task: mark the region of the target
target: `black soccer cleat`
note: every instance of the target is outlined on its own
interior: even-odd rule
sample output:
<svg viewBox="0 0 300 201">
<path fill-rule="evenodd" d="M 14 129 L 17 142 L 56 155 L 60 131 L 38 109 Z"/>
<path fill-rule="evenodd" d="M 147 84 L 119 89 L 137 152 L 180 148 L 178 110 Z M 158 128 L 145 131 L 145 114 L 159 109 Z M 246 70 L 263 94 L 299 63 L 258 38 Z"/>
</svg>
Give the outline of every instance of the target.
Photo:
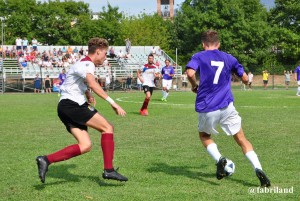
<svg viewBox="0 0 300 201">
<path fill-rule="evenodd" d="M 220 157 L 220 158 L 216 165 L 217 167 L 216 176 L 218 180 L 220 180 L 226 176 L 226 171 L 225 173 L 224 167 L 226 166 L 227 162 L 226 158 L 224 157 Z"/>
<path fill-rule="evenodd" d="M 271 186 L 270 180 L 268 178 L 264 172 L 260 169 L 257 168 L 255 169 L 256 175 L 260 181 L 261 185 L 261 187 L 267 187 Z"/>
<path fill-rule="evenodd" d="M 111 171 L 113 172 L 109 172 L 106 170 L 105 169 L 102 175 L 102 176 L 104 179 L 108 179 L 120 181 L 128 181 L 128 178 L 120 174 L 115 170 Z"/>
<path fill-rule="evenodd" d="M 45 183 L 45 177 L 48 170 L 48 166 L 50 165 L 48 160 L 46 156 L 38 156 L 36 159 L 37 164 L 38 168 L 38 171 L 39 177 L 42 183 Z"/>
</svg>

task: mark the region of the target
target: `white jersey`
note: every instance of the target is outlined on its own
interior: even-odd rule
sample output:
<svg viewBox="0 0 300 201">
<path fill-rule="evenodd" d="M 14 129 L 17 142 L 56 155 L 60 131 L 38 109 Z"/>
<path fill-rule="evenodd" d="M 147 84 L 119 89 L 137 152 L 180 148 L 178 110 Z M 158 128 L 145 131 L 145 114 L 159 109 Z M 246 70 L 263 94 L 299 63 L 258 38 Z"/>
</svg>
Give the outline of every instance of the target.
<svg viewBox="0 0 300 201">
<path fill-rule="evenodd" d="M 93 75 L 94 75 L 95 67 L 94 63 L 93 63 L 89 57 L 85 57 L 73 65 L 68 72 L 66 78 L 64 82 L 61 86 L 60 88 L 61 94 L 60 100 L 65 99 L 69 99 L 81 105 L 87 102 L 85 95 L 86 89 L 87 91 L 86 79 L 86 75 L 89 73 Z"/>
<path fill-rule="evenodd" d="M 144 80 L 143 85 L 144 86 L 155 87 L 154 78 L 155 80 L 155 74 L 160 72 L 158 67 L 154 65 L 152 65 L 144 64 L 146 65 L 142 66 L 140 70 L 141 70 L 143 79 Z"/>
<path fill-rule="evenodd" d="M 248 82 L 252 82 L 253 80 L 253 74 L 249 74 L 248 77 Z"/>
</svg>

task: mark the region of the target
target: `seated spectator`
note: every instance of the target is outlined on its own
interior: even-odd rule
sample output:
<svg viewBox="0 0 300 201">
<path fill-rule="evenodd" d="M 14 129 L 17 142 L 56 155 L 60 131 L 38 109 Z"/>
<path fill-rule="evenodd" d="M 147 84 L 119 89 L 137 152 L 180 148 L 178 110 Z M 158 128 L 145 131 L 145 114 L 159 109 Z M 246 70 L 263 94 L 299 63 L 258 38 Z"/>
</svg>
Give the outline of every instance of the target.
<svg viewBox="0 0 300 201">
<path fill-rule="evenodd" d="M 65 53 L 66 55 L 67 50 L 66 50 L 65 46 L 63 46 L 62 51 L 63 56 Z"/>
<path fill-rule="evenodd" d="M 156 60 L 155 67 L 156 65 L 159 69 L 160 65 L 160 64 L 158 60 Z"/>
<path fill-rule="evenodd" d="M 155 56 L 156 54 L 156 50 L 154 45 L 150 53 L 151 54 Z"/>
<path fill-rule="evenodd" d="M 69 46 L 67 52 L 69 55 L 73 53 L 73 48 L 72 50 L 71 46 Z"/>
<path fill-rule="evenodd" d="M 58 68 L 63 67 L 63 62 L 60 58 L 57 63 L 57 67 L 60 67 Z"/>
<path fill-rule="evenodd" d="M 112 46 L 109 50 L 109 54 L 110 58 L 115 58 L 116 56 L 114 50 L 114 49 Z"/>
<path fill-rule="evenodd" d="M 63 54 L 63 53 L 60 47 L 58 51 L 57 50 L 57 55 L 60 56 L 64 55 Z"/>
<path fill-rule="evenodd" d="M 120 50 L 118 54 L 118 60 L 119 60 L 125 57 L 124 54 L 120 48 Z"/>
<path fill-rule="evenodd" d="M 157 51 L 156 49 L 156 54 L 158 57 L 162 55 L 162 51 L 160 47 L 158 47 Z"/>
<path fill-rule="evenodd" d="M 76 46 L 75 49 L 74 48 L 73 53 L 78 54 L 78 50 Z"/>
<path fill-rule="evenodd" d="M 25 56 L 24 55 L 18 58 L 20 59 L 18 60 L 20 69 L 22 69 L 26 67 L 27 67 L 27 62 Z"/>
<path fill-rule="evenodd" d="M 57 56 L 57 52 L 56 48 L 54 48 L 52 53 L 55 58 Z"/>
<path fill-rule="evenodd" d="M 84 51 L 82 47 L 79 51 L 79 54 L 83 56 L 84 55 Z"/>
</svg>

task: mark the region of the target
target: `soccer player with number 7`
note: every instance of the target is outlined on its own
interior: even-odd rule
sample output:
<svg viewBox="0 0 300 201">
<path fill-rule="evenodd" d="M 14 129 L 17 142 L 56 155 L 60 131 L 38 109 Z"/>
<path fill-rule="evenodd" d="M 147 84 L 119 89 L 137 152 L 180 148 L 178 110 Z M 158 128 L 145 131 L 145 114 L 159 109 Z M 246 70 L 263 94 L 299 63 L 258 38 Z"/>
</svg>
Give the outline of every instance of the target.
<svg viewBox="0 0 300 201">
<path fill-rule="evenodd" d="M 107 40 L 99 38 L 92 38 L 88 44 L 88 55 L 73 65 L 68 72 L 65 80 L 61 87 L 61 94 L 57 110 L 59 117 L 64 124 L 68 132 L 71 133 L 78 143 L 66 147 L 54 153 L 47 155 L 37 157 L 36 160 L 38 167 L 38 172 L 41 182 L 44 183 L 49 164 L 51 164 L 66 160 L 88 152 L 91 150 L 92 144 L 87 128 L 92 127 L 101 133 L 101 142 L 104 164 L 104 171 L 102 175 L 103 179 L 111 179 L 121 181 L 127 181 L 128 179 L 116 171 L 113 166 L 114 148 L 114 126 L 106 120 L 94 107 L 96 105 L 96 101 L 91 92 L 88 90 L 87 85 L 97 95 L 108 102 L 117 115 L 125 116 L 126 112 L 111 98 L 107 95 L 96 81 L 94 75 L 96 65 L 101 65 L 106 58 L 107 50 L 109 46 Z"/>
<path fill-rule="evenodd" d="M 233 136 L 236 142 L 241 148 L 243 152 L 248 159 L 250 161 L 262 187 L 267 187 L 271 185 L 269 179 L 263 171 L 259 160 L 251 144 L 246 138 L 242 129 L 241 122 L 241 118 L 233 105 L 234 99 L 231 90 L 231 79 L 232 73 L 234 73 L 241 78 L 243 83 L 248 84 L 248 77 L 244 70 L 243 66 L 239 63 L 235 57 L 219 50 L 220 44 L 218 33 L 213 30 L 208 30 L 202 34 L 201 40 L 204 50 L 193 55 L 191 59 L 186 66 L 186 71 L 190 82 L 192 86 L 192 91 L 197 94 L 195 106 L 195 109 L 198 114 L 198 128 L 200 140 L 211 156 L 216 162 L 217 169 L 216 174 L 217 179 L 219 180 L 226 176 L 224 169 L 227 162 L 225 157 L 221 155 L 215 143 L 211 137 L 211 134 L 217 134 L 216 125 L 219 124 L 224 132 L 229 136 Z M 199 85 L 197 84 L 195 74 L 199 73 L 200 77 L 200 81 Z"/>
</svg>

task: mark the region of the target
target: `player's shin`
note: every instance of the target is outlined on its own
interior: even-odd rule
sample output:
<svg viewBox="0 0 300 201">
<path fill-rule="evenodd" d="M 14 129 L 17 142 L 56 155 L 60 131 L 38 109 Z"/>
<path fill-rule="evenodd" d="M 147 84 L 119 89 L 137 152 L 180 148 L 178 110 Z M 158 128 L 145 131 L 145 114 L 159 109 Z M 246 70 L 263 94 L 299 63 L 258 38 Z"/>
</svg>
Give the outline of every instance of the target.
<svg viewBox="0 0 300 201">
<path fill-rule="evenodd" d="M 248 151 L 245 155 L 251 163 L 253 167 L 254 171 L 256 168 L 262 170 L 262 167 L 256 153 L 252 150 L 253 151 Z"/>
<path fill-rule="evenodd" d="M 67 160 L 73 157 L 75 157 L 81 154 L 80 148 L 78 144 L 74 144 L 64 148 L 64 149 L 58 151 L 47 156 L 47 158 L 50 164 L 56 162 Z"/>
<path fill-rule="evenodd" d="M 104 165 L 104 169 L 107 170 L 113 170 L 113 166 L 114 148 L 114 144 L 113 133 L 102 133 L 101 140 L 101 144 L 103 155 Z"/>
</svg>

